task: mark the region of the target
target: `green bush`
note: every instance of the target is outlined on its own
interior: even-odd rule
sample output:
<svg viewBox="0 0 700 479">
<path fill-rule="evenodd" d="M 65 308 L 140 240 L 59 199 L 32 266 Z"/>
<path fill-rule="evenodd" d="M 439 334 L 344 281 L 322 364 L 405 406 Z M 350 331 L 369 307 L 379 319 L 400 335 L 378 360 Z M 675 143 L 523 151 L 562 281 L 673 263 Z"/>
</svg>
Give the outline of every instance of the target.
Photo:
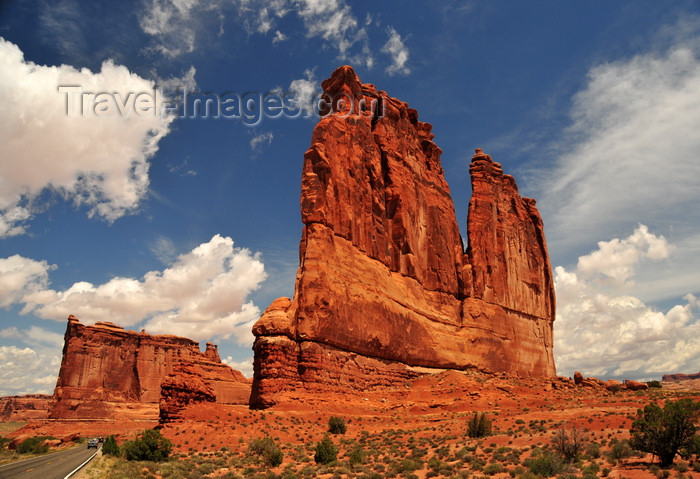
<svg viewBox="0 0 700 479">
<path fill-rule="evenodd" d="M 502 465 L 497 463 L 492 463 L 483 468 L 482 472 L 487 475 L 491 476 L 505 471 Z"/>
<path fill-rule="evenodd" d="M 330 437 L 326 435 L 323 440 L 317 443 L 315 450 L 315 454 L 314 459 L 317 464 L 328 464 L 337 460 L 337 450 Z"/>
<path fill-rule="evenodd" d="M 107 455 L 118 456 L 120 455 L 120 451 L 118 446 L 114 435 L 109 435 L 105 440 L 102 449 L 102 453 Z"/>
<path fill-rule="evenodd" d="M 356 466 L 364 463 L 365 452 L 361 446 L 358 445 L 348 454 L 350 466 Z"/>
<path fill-rule="evenodd" d="M 613 439 L 610 444 L 611 444 L 611 448 L 608 456 L 612 459 L 617 460 L 627 458 L 635 454 L 628 440 L 626 439 L 621 440 Z"/>
<path fill-rule="evenodd" d="M 593 462 L 591 464 L 587 465 L 582 468 L 582 473 L 586 476 L 591 476 L 596 477 L 598 472 L 600 471 L 600 467 L 597 463 Z"/>
<path fill-rule="evenodd" d="M 16 452 L 22 454 L 39 454 L 44 453 L 48 451 L 49 447 L 45 442 L 45 438 L 36 436 L 26 439 L 18 444 L 16 448 Z"/>
<path fill-rule="evenodd" d="M 586 450 L 586 455 L 593 459 L 596 459 L 600 457 L 600 447 L 598 443 L 593 442 L 589 444 Z"/>
<path fill-rule="evenodd" d="M 143 431 L 140 437 L 132 441 L 126 441 L 121 448 L 121 452 L 125 459 L 132 461 L 150 461 L 159 462 L 167 460 L 172 448 L 172 443 L 161 435 L 159 431 L 151 429 Z"/>
<path fill-rule="evenodd" d="M 9 439 L 2 436 L 0 436 L 0 450 L 5 448 L 6 446 L 10 441 Z"/>
<path fill-rule="evenodd" d="M 252 439 L 249 443 L 248 454 L 259 456 L 268 467 L 277 467 L 282 463 L 284 455 L 279 447 L 275 444 L 273 439 L 269 437 L 265 437 L 259 438 Z"/>
<path fill-rule="evenodd" d="M 405 458 L 398 462 L 392 464 L 392 471 L 399 473 L 411 473 L 423 467 L 422 461 L 417 460 L 409 458 Z"/>
<path fill-rule="evenodd" d="M 569 432 L 563 429 L 558 430 L 552 440 L 554 450 L 558 452 L 567 463 L 575 462 L 579 457 L 585 446 L 586 440 L 581 431 L 575 427 Z"/>
<path fill-rule="evenodd" d="M 469 420 L 468 425 L 468 436 L 472 438 L 480 438 L 485 437 L 491 434 L 491 422 L 486 413 L 480 413 L 475 412 L 473 417 Z"/>
<path fill-rule="evenodd" d="M 561 460 L 557 455 L 547 452 L 545 452 L 537 456 L 529 458 L 525 461 L 524 465 L 529 468 L 533 474 L 537 474 L 543 477 L 550 477 L 559 474 L 563 469 L 563 465 Z"/>
<path fill-rule="evenodd" d="M 651 453 L 659 458 L 661 465 L 665 467 L 672 465 L 678 450 L 693 447 L 694 438 L 697 428 L 696 424 L 700 416 L 700 401 L 694 401 L 688 397 L 675 401 L 666 401 L 663 409 L 653 402 L 637 413 L 638 418 L 633 422 L 631 430 L 631 439 L 630 443 L 632 447 L 641 451 Z"/>
<path fill-rule="evenodd" d="M 609 386 L 609 391 L 610 391 L 615 394 L 619 393 L 622 389 L 622 385 L 618 384 L 613 384 L 615 385 Z"/>
<path fill-rule="evenodd" d="M 269 454 L 265 456 L 265 460 L 267 465 L 271 467 L 277 467 L 282 463 L 284 456 L 281 449 L 277 448 L 269 453 Z"/>
<path fill-rule="evenodd" d="M 652 381 L 648 381 L 647 384 L 649 388 L 656 388 L 661 389 L 662 387 L 662 385 L 660 381 L 656 380 L 650 380 Z"/>
<path fill-rule="evenodd" d="M 331 416 L 329 419 L 329 432 L 332 434 L 345 434 L 347 429 L 346 423 L 344 419 L 336 416 Z"/>
<path fill-rule="evenodd" d="M 696 456 L 696 459 L 700 458 L 700 435 L 696 434 L 680 451 L 681 456 L 688 459 L 692 456 Z"/>
</svg>

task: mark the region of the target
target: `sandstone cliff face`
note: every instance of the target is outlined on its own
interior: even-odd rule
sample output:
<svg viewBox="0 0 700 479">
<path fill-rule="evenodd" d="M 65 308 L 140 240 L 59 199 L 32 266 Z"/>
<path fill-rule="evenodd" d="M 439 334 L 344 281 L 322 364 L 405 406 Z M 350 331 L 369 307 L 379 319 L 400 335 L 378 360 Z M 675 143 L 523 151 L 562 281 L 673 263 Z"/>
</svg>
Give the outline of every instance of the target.
<svg viewBox="0 0 700 479">
<path fill-rule="evenodd" d="M 294 299 L 281 298 L 272 303 L 254 327 L 255 376 L 250 404 L 263 407 L 276 403 L 279 393 L 297 388 L 313 389 L 330 383 L 358 389 L 394 382 L 421 373 L 419 368 L 474 368 L 536 376 L 555 376 L 552 352 L 552 322 L 554 318 L 554 289 L 542 224 L 533 200 L 519 197 L 514 178 L 504 175 L 500 165 L 478 150 L 471 163 L 473 197 L 469 205 L 468 246 L 465 252 L 449 190 L 440 163 L 441 150 L 434 144 L 430 125 L 419 121 L 417 112 L 369 84 L 362 84 L 350 67 L 341 67 L 322 85 L 327 103 L 304 158 L 301 199 L 303 228 Z"/>
<path fill-rule="evenodd" d="M 0 421 L 27 421 L 39 419 L 46 419 L 52 398 L 50 395 L 36 394 L 28 394 L 30 395 L 0 397 Z"/>
<path fill-rule="evenodd" d="M 182 364 L 192 365 L 205 382 L 213 389 L 217 402 L 228 404 L 247 404 L 251 383 L 239 372 L 222 363 L 215 346 L 208 343 L 205 354 L 200 352 L 198 343 L 186 338 L 165 335 L 157 336 L 125 330 L 119 326 L 104 322 L 89 326 L 81 324 L 77 318 L 70 316 L 68 322 L 61 366 L 49 417 L 54 419 L 77 418 L 102 418 L 122 414 L 152 418 L 157 417 L 163 379 Z"/>
<path fill-rule="evenodd" d="M 190 405 L 206 402 L 216 403 L 216 395 L 210 384 L 202 378 L 201 372 L 192 364 L 179 364 L 175 370 L 164 378 L 161 384 L 161 395 L 159 407 L 159 419 L 161 423 L 175 421 L 182 418 L 180 414 L 181 410 Z"/>
</svg>

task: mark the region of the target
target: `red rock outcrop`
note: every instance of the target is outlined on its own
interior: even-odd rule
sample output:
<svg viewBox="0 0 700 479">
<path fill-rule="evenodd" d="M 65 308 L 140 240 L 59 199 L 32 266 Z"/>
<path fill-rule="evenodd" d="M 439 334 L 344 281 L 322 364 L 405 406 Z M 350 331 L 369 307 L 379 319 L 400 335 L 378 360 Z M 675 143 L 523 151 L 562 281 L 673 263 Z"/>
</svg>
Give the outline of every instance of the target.
<svg viewBox="0 0 700 479">
<path fill-rule="evenodd" d="M 161 396 L 159 406 L 159 418 L 161 423 L 174 421 L 181 418 L 180 411 L 190 405 L 205 402 L 216 402 L 216 395 L 210 384 L 202 378 L 201 374 L 193 364 L 179 364 L 172 373 L 167 375 L 163 380 L 161 384 Z"/>
<path fill-rule="evenodd" d="M 469 205 L 468 246 L 465 252 L 450 194 L 440 162 L 441 151 L 432 140 L 431 125 L 418 121 L 418 112 L 370 84 L 362 84 L 351 67 L 338 68 L 322 85 L 326 102 L 321 108 L 323 116 L 313 132 L 311 146 L 304 156 L 301 199 L 303 228 L 294 299 L 281 298 L 273 302 L 254 327 L 255 374 L 250 404 L 257 407 L 273 405 L 285 390 L 322 388 L 329 383 L 359 389 L 392 382 L 423 373 L 422 368 L 473 368 L 531 376 L 556 376 L 552 352 L 552 324 L 554 317 L 554 289 L 542 223 L 533 200 L 520 197 L 513 177 L 503 174 L 501 166 L 478 149 L 470 167 L 473 194 Z"/>
<path fill-rule="evenodd" d="M 608 391 L 613 392 L 615 393 L 620 391 L 621 390 L 623 385 L 618 381 L 612 379 L 608 379 L 610 380 L 605 381 L 605 387 Z"/>
<path fill-rule="evenodd" d="M 625 389 L 632 391 L 645 390 L 649 388 L 648 384 L 632 380 L 626 380 L 625 379 L 624 384 Z"/>
<path fill-rule="evenodd" d="M 111 323 L 99 322 L 93 326 L 83 325 L 73 315 L 68 320 L 62 361 L 49 417 L 54 419 L 77 418 L 97 418 L 112 417 L 124 414 L 135 417 L 153 418 L 158 417 L 158 407 L 161 396 L 161 384 L 164 378 L 175 371 L 180 364 L 191 365 L 214 392 L 217 402 L 227 404 L 247 404 L 250 391 L 250 381 L 239 372 L 222 363 L 215 346 L 207 343 L 206 353 L 200 352 L 198 343 L 189 339 L 170 335 L 151 335 L 141 332 L 129 331 Z"/>
<path fill-rule="evenodd" d="M 662 376 L 662 381 L 684 381 L 691 380 L 700 379 L 700 372 L 692 374 L 674 373 L 676 374 L 667 374 Z"/>
<path fill-rule="evenodd" d="M 0 421 L 27 421 L 46 418 L 51 404 L 52 396 L 40 394 L 28 394 L 30 395 L 0 397 Z"/>
</svg>

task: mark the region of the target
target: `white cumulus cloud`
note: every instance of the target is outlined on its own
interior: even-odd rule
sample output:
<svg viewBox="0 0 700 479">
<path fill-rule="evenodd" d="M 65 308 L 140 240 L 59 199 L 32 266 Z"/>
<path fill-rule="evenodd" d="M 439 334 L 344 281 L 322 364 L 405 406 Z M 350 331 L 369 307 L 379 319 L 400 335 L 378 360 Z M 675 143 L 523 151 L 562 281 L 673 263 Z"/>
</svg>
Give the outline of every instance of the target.
<svg viewBox="0 0 700 479">
<path fill-rule="evenodd" d="M 586 255 L 579 257 L 577 269 L 580 274 L 587 276 L 601 276 L 619 283 L 626 283 L 634 273 L 635 268 L 641 259 L 646 258 L 654 260 L 665 259 L 669 254 L 670 246 L 663 236 L 657 236 L 650 233 L 645 225 L 640 225 L 629 238 L 598 242 L 598 250 Z"/>
<path fill-rule="evenodd" d="M 65 290 L 57 291 L 46 287 L 47 279 L 40 274 L 39 287 L 31 286 L 37 283 L 33 276 L 13 278 L 8 289 L 13 294 L 11 303 L 24 303 L 23 313 L 31 313 L 41 318 L 62 321 L 72 313 L 88 325 L 98 321 L 110 321 L 126 327 L 141 324 L 151 334 L 174 334 L 202 341 L 214 338 L 234 338 L 238 344 L 248 346 L 252 344 L 251 326 L 260 316 L 259 308 L 246 298 L 267 278 L 260 256 L 242 248 L 235 248 L 231 238 L 215 235 L 211 240 L 198 246 L 188 253 L 180 255 L 169 267 L 161 271 L 149 271 L 141 279 L 118 277 L 98 286 L 88 282 L 77 282 Z M 26 336 L 46 342 L 55 341 L 57 337 L 29 329 Z M 18 258 L 9 258 L 16 264 Z M 23 259 L 31 265 L 33 260 Z"/>
<path fill-rule="evenodd" d="M 671 250 L 663 237 L 652 234 L 641 224 L 629 237 L 599 243 L 599 248 L 588 255 L 581 257 L 575 271 L 568 271 L 561 266 L 555 267 L 555 281 L 557 297 L 557 318 L 555 322 L 555 358 L 559 374 L 571 376 L 576 369 L 585 375 L 621 379 L 654 379 L 666 373 L 700 371 L 700 324 L 697 312 L 700 305 L 696 296 L 689 293 L 684 296 L 683 302 L 661 311 L 630 293 L 631 279 L 635 277 L 635 271 L 646 262 L 664 262 Z M 623 281 L 605 282 L 596 281 L 601 277 L 609 277 Z"/>
<path fill-rule="evenodd" d="M 56 379 L 60 365 L 60 349 L 55 353 L 44 353 L 28 347 L 20 348 L 13 346 L 0 346 L 0 392 L 0 396 L 31 394 L 41 393 L 46 394 L 52 394 L 56 383 Z"/>
<path fill-rule="evenodd" d="M 315 79 L 315 74 L 313 70 L 306 69 L 304 73 L 304 78 L 295 79 L 290 83 L 289 90 L 293 97 L 297 102 L 297 104 L 307 117 L 317 114 L 318 104 L 316 101 L 316 97 L 320 92 L 320 86 Z"/>
<path fill-rule="evenodd" d="M 227 358 L 222 358 L 222 362 L 239 371 L 246 377 L 249 378 L 253 377 L 253 357 L 250 357 L 244 360 L 240 361 L 235 361 L 231 356 L 225 357 Z"/>
<path fill-rule="evenodd" d="M 149 183 L 149 158 L 157 152 L 159 139 L 168 134 L 172 116 L 153 114 L 111 114 L 98 117 L 81 114 L 78 101 L 84 97 L 76 91 L 95 94 L 105 92 L 125 98 L 140 93 L 155 95 L 153 82 L 133 74 L 125 67 L 108 60 L 103 63 L 99 73 L 67 66 L 41 66 L 25 60 L 21 51 L 17 46 L 0 38 L 0 115 L 0 157 L 0 237 L 22 234 L 36 209 L 41 207 L 39 196 L 48 190 L 78 205 L 88 206 L 90 216 L 95 215 L 111 221 L 136 210 L 146 193 Z M 83 104 L 90 112 L 103 107 L 86 99 Z M 70 90 L 58 90 L 66 86 Z"/>
<path fill-rule="evenodd" d="M 0 307 L 7 308 L 19 302 L 28 294 L 43 290 L 48 286 L 49 280 L 49 272 L 53 267 L 49 265 L 46 261 L 37 261 L 23 257 L 19 255 L 14 255 L 7 258 L 0 258 Z"/>
<path fill-rule="evenodd" d="M 409 56 L 409 50 L 405 45 L 399 33 L 392 27 L 388 27 L 387 30 L 389 38 L 382 48 L 382 52 L 387 54 L 392 58 L 392 63 L 388 66 L 386 70 L 389 75 L 400 74 L 405 75 L 410 73 L 410 69 L 406 66 Z"/>
</svg>

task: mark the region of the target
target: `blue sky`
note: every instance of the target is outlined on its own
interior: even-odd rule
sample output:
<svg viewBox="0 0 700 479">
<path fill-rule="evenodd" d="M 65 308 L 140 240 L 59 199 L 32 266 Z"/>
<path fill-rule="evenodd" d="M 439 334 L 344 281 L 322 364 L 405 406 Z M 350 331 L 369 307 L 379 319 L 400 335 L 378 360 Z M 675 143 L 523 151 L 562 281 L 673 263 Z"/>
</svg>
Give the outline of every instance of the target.
<svg viewBox="0 0 700 479">
<path fill-rule="evenodd" d="M 225 361 L 251 375 L 251 325 L 275 297 L 292 295 L 301 232 L 299 197 L 302 160 L 317 118 L 304 109 L 255 122 L 241 118 L 181 117 L 177 111 L 161 115 L 124 103 L 130 114 L 116 114 L 116 98 L 157 91 L 158 99 L 169 100 L 185 89 L 219 95 L 288 95 L 303 106 L 336 67 L 350 63 L 362 79 L 417 108 L 421 120 L 432 124 L 464 237 L 469 193 L 468 161 L 479 146 L 516 177 L 522 195 L 536 198 L 545 224 L 557 284 L 558 313 L 555 325 L 555 357 L 560 375 L 571 375 L 574 370 L 604 378 L 656 379 L 663 373 L 700 371 L 700 188 L 700 7 L 695 1 L 545 2 L 428 2 L 316 0 L 142 0 L 111 2 L 11 0 L 0 5 L 0 363 L 0 395 L 52 392 L 57 376 L 66 317 L 73 313 L 86 323 L 108 320 L 132 329 L 217 342 Z M 86 98 L 85 109 L 67 112 L 69 99 Z"/>
</svg>

